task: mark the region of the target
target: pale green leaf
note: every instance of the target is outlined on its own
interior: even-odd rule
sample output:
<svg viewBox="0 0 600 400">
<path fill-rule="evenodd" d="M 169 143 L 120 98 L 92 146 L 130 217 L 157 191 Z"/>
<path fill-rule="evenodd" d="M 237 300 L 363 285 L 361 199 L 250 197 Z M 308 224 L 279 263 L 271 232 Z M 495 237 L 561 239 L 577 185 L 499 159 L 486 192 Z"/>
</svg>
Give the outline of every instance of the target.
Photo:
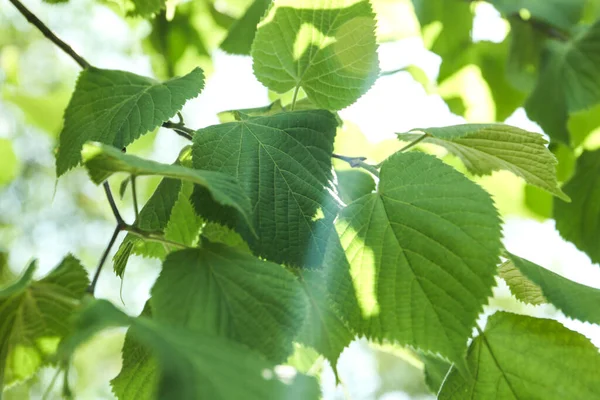
<svg viewBox="0 0 600 400">
<path fill-rule="evenodd" d="M 452 399 L 495 400 L 540 399 L 549 400 L 580 399 L 593 399 L 598 397 L 598 371 L 600 371 L 600 355 L 597 348 L 585 337 L 564 327 L 556 321 L 502 312 L 498 312 L 488 319 L 485 331 L 475 338 L 469 349 L 467 359 L 471 378 L 468 380 L 453 367 L 443 385 L 438 398 L 442 400 Z"/>
<path fill-rule="evenodd" d="M 594 263 L 600 263 L 600 149 L 592 152 L 586 151 L 578 158 L 575 175 L 563 186 L 563 190 L 573 200 L 569 203 L 557 200 L 554 204 L 554 217 L 556 221 L 556 227 L 562 237 L 571 242 L 580 250 L 585 252 Z"/>
<path fill-rule="evenodd" d="M 600 102 L 600 71 L 597 67 L 600 62 L 600 20 L 588 28 L 584 29 L 567 42 L 562 42 L 554 40 L 547 42 L 545 62 L 540 74 L 536 87 L 526 103 L 525 108 L 529 117 L 540 125 L 546 133 L 554 140 L 569 144 L 570 140 L 567 128 L 567 122 L 569 114 L 589 108 Z"/>
<path fill-rule="evenodd" d="M 569 199 L 558 186 L 556 178 L 556 159 L 546 146 L 546 141 L 540 134 L 529 132 L 519 128 L 500 124 L 468 124 L 439 128 L 416 129 L 414 133 L 398 134 L 398 139 L 410 141 L 425 133 L 429 136 L 423 141 L 442 146 L 461 159 L 469 171 L 475 175 L 488 175 L 497 170 L 507 170 L 524 179 L 529 183 L 545 190 L 564 200 Z"/>
<path fill-rule="evenodd" d="M 245 253 L 251 253 L 249 246 L 239 234 L 230 228 L 216 223 L 210 222 L 203 225 L 201 234 L 203 239 L 207 239 L 211 242 L 216 243 L 221 243 Z"/>
<path fill-rule="evenodd" d="M 337 375 L 336 363 L 344 348 L 348 346 L 355 336 L 350 330 L 347 325 L 340 317 L 328 295 L 325 275 L 318 271 L 303 270 L 299 274 L 299 278 L 303 288 L 309 300 L 308 312 L 303 327 L 298 336 L 297 341 L 313 348 L 325 357 L 330 363 L 334 371 Z"/>
<path fill-rule="evenodd" d="M 221 49 L 232 54 L 249 55 L 251 51 L 251 47 L 255 37 L 258 24 L 273 0 L 254 0 L 241 18 L 232 25 L 226 37 L 220 45 Z"/>
<path fill-rule="evenodd" d="M 21 278 L 12 285 L 0 290 L 0 361 L 0 387 L 29 378 L 41 366 L 48 363 L 56 345 L 56 340 L 68 333 L 70 328 L 69 320 L 89 284 L 86 271 L 77 259 L 69 254 L 61 263 L 44 278 L 38 281 L 32 280 L 35 269 L 35 262 L 31 263 Z"/>
<path fill-rule="evenodd" d="M 508 261 L 499 266 L 499 277 L 505 281 L 511 293 L 520 301 L 527 304 L 538 305 L 543 304 L 548 302 L 544 296 L 541 288 L 529 279 L 516 267 L 512 261 Z"/>
<path fill-rule="evenodd" d="M 195 168 L 223 172 L 236 178 L 251 201 L 253 222 L 258 238 L 238 223 L 233 215 L 214 212 L 210 205 L 206 203 L 206 193 L 197 186 L 192 200 L 198 212 L 210 209 L 210 215 L 202 215 L 211 220 L 235 228 L 248 243 L 255 254 L 275 262 L 297 265 L 319 265 L 324 250 L 327 225 L 336 215 L 338 207 L 332 196 L 333 189 L 331 158 L 337 123 L 333 115 L 323 110 L 289 112 L 218 125 L 199 130 L 194 139 L 193 152 L 193 163 Z"/>
<path fill-rule="evenodd" d="M 292 89 L 302 88 L 312 102 L 319 107 L 332 110 L 338 110 L 346 107 L 353 103 L 370 88 L 378 77 L 379 71 L 375 33 L 375 18 L 369 2 L 365 0 L 335 0 L 324 2 L 317 0 L 276 0 L 259 26 L 252 47 L 252 55 L 254 63 L 254 72 L 259 81 L 275 92 L 284 93 Z"/>
<path fill-rule="evenodd" d="M 99 184 L 106 180 L 112 174 L 118 172 L 125 172 L 135 176 L 160 176 L 188 181 L 204 188 L 209 194 L 212 201 L 216 203 L 229 213 L 237 211 L 245 222 L 252 228 L 250 216 L 251 212 L 249 200 L 236 180 L 229 175 L 220 172 L 199 170 L 177 165 L 163 164 L 123 153 L 114 147 L 92 142 L 84 145 L 82 153 L 84 163 L 93 182 Z"/>
<path fill-rule="evenodd" d="M 600 289 L 595 288 L 574 282 L 527 260 L 511 254 L 508 254 L 509 258 L 520 271 L 540 288 L 546 299 L 560 310 L 568 317 L 591 323 L 600 324 Z"/>
<path fill-rule="evenodd" d="M 491 0 L 491 2 L 504 16 L 520 15 L 527 20 L 530 18 L 536 21 L 543 22 L 553 27 L 567 31 L 573 26 L 577 24 L 581 18 L 586 0 L 546 0 L 542 1 L 538 0 Z"/>
<path fill-rule="evenodd" d="M 56 164 L 57 176 L 62 176 L 67 171 L 80 163 L 83 144 L 88 141 L 98 141 L 119 148 L 125 147 L 144 134 L 155 129 L 171 118 L 182 108 L 186 101 L 197 96 L 204 86 L 204 74 L 198 67 L 184 77 L 177 78 L 161 83 L 149 78 L 122 71 L 98 69 L 91 67 L 81 72 L 72 97 L 65 112 L 64 126 L 60 136 Z"/>
<path fill-rule="evenodd" d="M 457 362 L 463 355 L 477 317 L 491 292 L 500 248 L 500 219 L 489 195 L 466 177 L 433 156 L 415 152 L 411 153 L 397 153 L 384 162 L 381 170 L 379 187 L 376 193 L 364 196 L 347 206 L 338 217 L 337 228 L 342 246 L 349 262 L 352 281 L 348 283 L 345 263 L 336 255 L 326 258 L 329 275 L 328 280 L 337 282 L 329 290 L 340 310 L 352 325 L 370 338 L 392 340 L 441 355 Z M 356 311 L 352 293 L 355 288 L 358 295 L 360 312 Z"/>
<path fill-rule="evenodd" d="M 206 242 L 201 249 L 193 249 L 174 252 L 167 256 L 162 271 L 153 288 L 151 302 L 153 314 L 156 320 L 169 326 L 180 326 L 196 331 L 223 336 L 240 342 L 261 353 L 274 362 L 282 362 L 292 351 L 292 342 L 303 323 L 307 306 L 307 299 L 295 276 L 279 265 L 260 260 L 253 256 L 222 245 Z"/>
<path fill-rule="evenodd" d="M 68 360 L 78 346 L 100 331 L 109 327 L 130 325 L 129 335 L 140 343 L 139 349 L 149 349 L 152 356 L 156 358 L 159 374 L 156 399 L 164 400 L 181 399 L 205 399 L 224 400 L 235 399 L 258 400 L 270 399 L 315 400 L 319 397 L 319 388 L 315 379 L 300 375 L 285 382 L 273 371 L 273 365 L 264 360 L 259 354 L 249 350 L 244 346 L 218 336 L 190 331 L 177 327 L 165 326 L 145 317 L 131 318 L 117 309 L 106 300 L 91 300 L 78 316 L 77 325 L 78 329 L 62 343 L 61 352 L 63 360 Z M 138 364 L 140 375 L 133 371 L 128 383 L 133 386 L 132 392 L 122 392 L 125 400 L 127 393 L 144 400 L 149 394 L 142 385 L 153 386 L 153 382 L 144 380 L 153 376 L 143 364 L 148 357 L 139 357 L 131 362 L 139 360 L 142 364 Z"/>
</svg>

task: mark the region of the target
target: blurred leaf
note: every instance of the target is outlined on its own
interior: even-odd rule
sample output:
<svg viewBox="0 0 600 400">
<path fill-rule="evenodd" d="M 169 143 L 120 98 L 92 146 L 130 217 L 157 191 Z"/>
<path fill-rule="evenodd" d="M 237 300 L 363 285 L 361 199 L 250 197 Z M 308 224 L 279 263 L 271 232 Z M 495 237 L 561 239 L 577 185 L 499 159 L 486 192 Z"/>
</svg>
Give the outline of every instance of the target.
<svg viewBox="0 0 600 400">
<path fill-rule="evenodd" d="M 526 304 L 537 305 L 548 303 L 548 300 L 545 298 L 541 288 L 536 284 L 527 278 L 515 265 L 512 260 L 508 260 L 499 267 L 499 277 L 504 280 L 513 296 L 518 300 Z"/>
<path fill-rule="evenodd" d="M 231 54 L 250 55 L 251 47 L 255 37 L 258 24 L 266 12 L 272 1 L 273 0 L 255 0 L 248 8 L 243 16 L 232 25 L 226 37 L 220 45 L 221 49 Z"/>
<path fill-rule="evenodd" d="M 238 180 L 251 200 L 252 217 L 257 236 L 248 231 L 231 213 L 218 213 L 206 203 L 206 193 L 197 185 L 191 201 L 198 211 L 210 211 L 209 220 L 235 228 L 248 243 L 255 254 L 275 262 L 298 266 L 311 266 L 320 265 L 327 229 L 339 209 L 331 193 L 334 189 L 332 179 L 331 157 L 337 122 L 332 114 L 324 110 L 287 112 L 265 117 L 259 117 L 209 127 L 196 131 L 193 148 L 193 162 L 195 168 L 223 172 Z"/>
<path fill-rule="evenodd" d="M 507 78 L 513 87 L 526 93 L 530 92 L 534 89 L 537 79 L 543 50 L 547 38 L 541 30 L 536 28 L 531 24 L 518 17 L 509 18 L 511 29 L 509 38 L 510 42 L 510 46 L 508 54 L 506 70 Z"/>
<path fill-rule="evenodd" d="M 18 175 L 19 166 L 19 162 L 15 153 L 13 149 L 12 142 L 8 139 L 0 138 L 0 187 L 9 183 Z"/>
<path fill-rule="evenodd" d="M 586 138 L 596 131 L 600 130 L 600 103 L 588 109 L 576 112 L 570 114 L 567 126 L 570 134 L 571 142 L 573 147 L 577 147 L 581 145 L 585 142 Z"/>
<path fill-rule="evenodd" d="M 59 177 L 80 163 L 83 144 L 87 141 L 99 141 L 120 149 L 131 143 L 140 136 L 156 128 L 176 114 L 188 100 L 197 96 L 204 86 L 204 76 L 202 70 L 197 68 L 184 77 L 172 79 L 163 83 L 127 72 L 112 70 L 104 70 L 91 67 L 81 72 L 73 95 L 65 113 L 65 123 L 59 139 L 59 147 L 56 162 L 57 173 Z"/>
<path fill-rule="evenodd" d="M 551 400 L 574 399 L 591 399 L 597 396 L 597 372 L 600 368 L 600 355 L 597 348 L 585 337 L 564 327 L 557 321 L 501 312 L 497 312 L 488 319 L 485 331 L 475 338 L 470 346 L 467 358 L 471 379 L 464 378 L 453 366 L 438 396 L 440 400 L 469 398 L 474 400 L 503 399 L 540 399 Z"/>
<path fill-rule="evenodd" d="M 412 141 L 424 134 L 428 135 L 423 142 L 432 143 L 443 147 L 460 158 L 470 172 L 476 175 L 488 175 L 497 170 L 507 170 L 524 179 L 529 183 L 541 188 L 564 200 L 568 201 L 568 197 L 560 190 L 556 177 L 556 159 L 546 147 L 546 142 L 542 135 L 506 125 L 498 124 L 468 124 L 437 128 L 418 129 L 411 133 L 398 134 L 399 140 Z"/>
<path fill-rule="evenodd" d="M 522 15 L 526 12 L 528 17 L 537 21 L 541 21 L 560 29 L 567 31 L 573 26 L 578 23 L 582 16 L 584 5 L 587 0 L 545 0 L 540 2 L 539 0 L 491 0 L 491 3 L 503 14 L 507 16 L 514 15 Z"/>
<path fill-rule="evenodd" d="M 352 104 L 372 86 L 379 74 L 374 15 L 368 1 L 344 0 L 334 0 L 325 4 L 318 0 L 280 0 L 275 2 L 259 26 L 252 48 L 254 72 L 258 80 L 270 89 L 280 93 L 302 87 L 310 101 L 322 109 L 339 110 Z"/>
<path fill-rule="evenodd" d="M 594 263 L 600 263 L 600 207 L 597 207 L 600 203 L 600 149 L 592 152 L 586 151 L 578 158 L 575 174 L 563 187 L 564 192 L 573 200 L 569 203 L 555 199 L 554 208 L 554 217 L 556 221 L 556 227 L 562 237 L 571 242 L 580 250 L 586 253 Z"/>
<path fill-rule="evenodd" d="M 597 304 L 600 304 L 600 289 L 595 288 L 574 282 L 527 260 L 511 254 L 507 254 L 509 258 L 520 271 L 528 278 L 540 287 L 546 299 L 560 310 L 568 317 L 596 324 L 600 324 L 600 309 Z"/>
<path fill-rule="evenodd" d="M 272 364 L 267 362 L 257 353 L 250 351 L 244 346 L 217 336 L 191 331 L 176 327 L 166 327 L 144 317 L 132 318 L 123 313 L 105 300 L 91 300 L 78 317 L 77 330 L 61 346 L 63 360 L 67 360 L 78 346 L 100 331 L 109 327 L 124 326 L 131 326 L 128 333 L 155 357 L 158 365 L 159 379 L 156 398 L 161 400 L 180 399 L 235 399 L 262 400 L 266 399 L 315 400 L 319 397 L 319 388 L 315 379 L 300 375 L 285 383 L 274 373 Z M 137 368 L 132 373 L 128 382 L 136 399 L 148 396 L 153 383 L 145 381 L 153 372 L 146 364 L 136 364 Z M 129 392 L 117 385 L 116 392 L 125 394 Z M 144 362 L 148 358 L 140 357 L 131 361 L 127 365 L 136 361 Z"/>
<path fill-rule="evenodd" d="M 438 393 L 451 366 L 451 364 L 444 360 L 429 354 L 420 353 L 419 356 L 424 365 L 425 382 L 432 393 L 436 394 Z"/>
<path fill-rule="evenodd" d="M 35 373 L 42 365 L 47 364 L 56 344 L 56 340 L 70 332 L 70 319 L 89 284 L 86 271 L 75 257 L 68 255 L 60 264 L 43 279 L 36 281 L 32 279 L 36 268 L 35 261 L 30 264 L 18 281 L 7 287 L 0 288 L 0 353 L 0 387 L 27 379 Z"/>
<path fill-rule="evenodd" d="M 600 69 L 596 68 L 600 61 L 600 21 L 583 31 L 567 42 L 548 41 L 546 51 L 546 58 L 536 87 L 526 103 L 525 108 L 529 117 L 540 125 L 544 131 L 553 140 L 559 141 L 568 145 L 570 141 L 567 124 L 569 114 L 589 108 L 600 102 Z"/>
<path fill-rule="evenodd" d="M 36 96 L 22 93 L 19 91 L 3 90 L 2 94 L 4 99 L 16 105 L 24 114 L 26 122 L 39 128 L 53 137 L 59 136 L 58 135 L 63 123 L 62 115 L 68 103 L 69 99 L 71 93 L 65 89 L 58 89 L 50 92 L 42 96 Z"/>
<path fill-rule="evenodd" d="M 325 260 L 330 269 L 328 275 L 329 292 L 337 307 L 352 328 L 372 339 L 397 341 L 403 344 L 440 354 L 449 359 L 460 362 L 476 319 L 493 286 L 500 243 L 500 221 L 492 201 L 486 192 L 463 175 L 433 156 L 417 152 L 396 153 L 382 164 L 378 192 L 361 197 L 342 210 L 338 217 L 336 228 L 346 256 L 340 256 L 333 234 Z M 355 292 L 359 297 L 358 305 L 351 299 Z M 463 296 L 466 290 L 472 295 Z"/>
<path fill-rule="evenodd" d="M 147 18 L 153 16 L 165 7 L 166 0 L 129 0 L 134 4 L 134 9 L 128 14 L 134 16 L 139 16 Z"/>
<path fill-rule="evenodd" d="M 347 204 L 365 195 L 372 193 L 376 188 L 374 180 L 371 174 L 359 169 L 336 171 L 338 182 L 339 195 L 343 202 Z"/>
<path fill-rule="evenodd" d="M 526 207 L 535 214 L 539 217 L 544 220 L 552 218 L 553 196 L 549 193 L 535 186 L 527 184 L 524 189 L 525 203 Z"/>
</svg>

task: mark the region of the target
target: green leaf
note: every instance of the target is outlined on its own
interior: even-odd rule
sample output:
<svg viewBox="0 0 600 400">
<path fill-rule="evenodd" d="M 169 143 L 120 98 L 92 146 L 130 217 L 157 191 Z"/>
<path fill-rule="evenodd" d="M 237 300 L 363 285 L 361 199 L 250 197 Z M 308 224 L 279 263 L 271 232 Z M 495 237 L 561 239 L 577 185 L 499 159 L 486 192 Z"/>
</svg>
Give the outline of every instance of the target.
<svg viewBox="0 0 600 400">
<path fill-rule="evenodd" d="M 129 15 L 133 16 L 150 17 L 157 13 L 165 7 L 165 0 L 131 0 L 134 6 L 133 10 L 129 12 Z"/>
<path fill-rule="evenodd" d="M 441 359 L 428 354 L 422 353 L 418 355 L 423 364 L 423 366 L 425 377 L 425 383 L 432 393 L 438 393 L 451 366 L 449 363 Z"/>
<path fill-rule="evenodd" d="M 32 280 L 36 265 L 32 262 L 19 280 L 10 286 L 0 289 L 0 353 L 0 387 L 29 378 L 41 366 L 48 363 L 56 345 L 56 340 L 69 332 L 70 327 L 69 320 L 89 284 L 86 271 L 77 259 L 69 254 L 59 265 L 44 278 L 37 281 Z"/>
<path fill-rule="evenodd" d="M 540 399 L 551 400 L 574 399 L 590 399 L 598 397 L 598 372 L 600 368 L 600 355 L 597 348 L 583 335 L 569 330 L 556 321 L 502 312 L 498 312 L 489 318 L 484 332 L 474 339 L 469 349 L 467 360 L 472 379 L 468 381 L 453 367 L 445 381 L 438 398 L 442 400 L 467 398 L 475 400 L 501 399 Z"/>
<path fill-rule="evenodd" d="M 160 183 L 155 191 L 140 211 L 138 218 L 135 222 L 136 226 L 145 231 L 152 232 L 163 232 L 167 226 L 174 208 L 178 200 L 182 185 L 181 180 L 177 179 L 164 178 Z M 122 278 L 129 258 L 131 254 L 134 254 L 163 259 L 166 254 L 166 250 L 162 244 L 153 242 L 147 242 L 138 237 L 128 233 L 113 258 L 115 273 Z"/>
<path fill-rule="evenodd" d="M 517 268 L 528 278 L 540 287 L 546 299 L 554 305 L 568 317 L 591 323 L 600 324 L 600 309 L 597 304 L 600 304 L 600 289 L 598 289 L 577 283 L 572 281 L 529 261 L 509 253 L 509 257 Z"/>
<path fill-rule="evenodd" d="M 272 90 L 278 93 L 284 93 L 292 89 L 302 88 L 312 102 L 319 107 L 331 110 L 339 110 L 352 104 L 370 88 L 378 77 L 379 71 L 375 33 L 375 18 L 369 2 L 365 0 L 334 0 L 324 3 L 319 0 L 276 0 L 259 26 L 252 47 L 252 55 L 254 63 L 254 72 L 259 81 Z"/>
<path fill-rule="evenodd" d="M 171 253 L 164 262 L 162 271 L 152 290 L 151 306 L 156 320 L 169 326 L 180 326 L 196 331 L 223 336 L 240 342 L 261 353 L 274 362 L 281 362 L 292 353 L 292 342 L 304 320 L 307 306 L 306 297 L 294 275 L 278 265 L 264 261 L 220 244 L 206 242 L 201 249 L 191 249 Z"/>
<path fill-rule="evenodd" d="M 510 47 L 506 66 L 507 80 L 516 88 L 527 93 L 531 92 L 535 86 L 539 71 L 540 62 L 547 37 L 542 31 L 527 21 L 523 21 L 520 17 L 509 18 L 510 26 Z"/>
<path fill-rule="evenodd" d="M 441 355 L 453 361 L 461 360 L 477 316 L 491 293 L 500 247 L 500 220 L 489 195 L 466 177 L 433 156 L 415 152 L 411 153 L 397 153 L 384 162 L 381 171 L 378 192 L 362 197 L 349 205 L 340 213 L 336 228 L 350 265 L 351 283 L 344 277 L 347 266 L 338 255 L 326 258 L 331 276 L 327 279 L 338 281 L 329 290 L 340 310 L 349 320 L 350 324 L 369 337 L 381 340 L 392 340 Z M 358 295 L 360 311 L 356 312 L 351 292 L 354 288 Z"/>
<path fill-rule="evenodd" d="M 203 171 L 176 165 L 163 164 L 123 153 L 116 148 L 98 143 L 85 143 L 82 153 L 84 163 L 93 182 L 100 184 L 115 172 L 125 172 L 135 176 L 162 176 L 191 182 L 204 188 L 210 195 L 211 200 L 217 203 L 230 213 L 236 210 L 252 230 L 249 200 L 240 187 L 237 181 L 227 174 L 211 171 Z"/>
<path fill-rule="evenodd" d="M 221 49 L 232 54 L 249 55 L 251 51 L 251 47 L 255 37 L 258 24 L 273 0 L 255 0 L 248 8 L 243 16 L 233 24 L 226 37 L 220 45 Z"/>
<path fill-rule="evenodd" d="M 254 236 L 230 214 L 216 213 L 206 201 L 205 191 L 197 187 L 192 200 L 197 210 L 211 212 L 206 218 L 235 228 L 248 243 L 255 254 L 275 262 L 303 266 L 319 265 L 325 247 L 326 224 L 333 220 L 338 209 L 331 195 L 333 190 L 331 158 L 337 123 L 333 115 L 323 110 L 285 112 L 274 116 L 254 118 L 213 126 L 199 130 L 194 139 L 193 152 L 193 165 L 198 169 L 218 171 L 230 174 L 238 180 L 251 201 L 253 224 L 258 235 Z"/>
<path fill-rule="evenodd" d="M 209 222 L 204 225 L 201 232 L 202 238 L 214 243 L 221 243 L 245 253 L 252 253 L 248 245 L 239 234 L 230 228 L 216 223 Z"/>
<path fill-rule="evenodd" d="M 249 350 L 244 346 L 217 336 L 194 332 L 176 327 L 164 326 L 144 317 L 132 318 L 126 315 L 104 300 L 91 300 L 79 316 L 79 329 L 63 343 L 62 352 L 64 359 L 68 359 L 76 347 L 103 329 L 109 327 L 130 325 L 129 335 L 150 351 L 157 361 L 159 373 L 156 399 L 242 399 L 255 400 L 271 399 L 316 400 L 319 396 L 319 388 L 315 379 L 300 375 L 285 383 L 273 372 L 273 365 L 264 360 L 259 354 Z M 140 388 L 140 392 L 133 389 L 131 393 L 137 399 L 149 395 L 143 385 L 152 386 L 152 382 L 145 381 L 150 375 L 146 366 L 138 364 L 140 373 L 132 371 L 130 386 Z M 121 387 L 116 389 L 119 394 Z M 129 398 L 124 396 L 119 399 Z"/>
<path fill-rule="evenodd" d="M 568 115 L 572 113 L 590 108 L 600 102 L 600 70 L 596 67 L 600 62 L 600 20 L 593 25 L 586 29 L 567 42 L 548 41 L 546 48 L 546 60 L 541 72 L 535 89 L 525 104 L 525 108 L 529 117 L 540 125 L 544 131 L 554 140 L 569 144 L 570 140 L 567 128 Z"/>
<path fill-rule="evenodd" d="M 567 31 L 573 26 L 577 24 L 583 15 L 583 10 L 586 0 L 547 0 L 543 1 L 535 0 L 492 0 L 491 3 L 503 14 L 507 16 L 516 15 L 521 15 L 528 21 L 530 17 L 536 21 L 543 22 L 557 28 Z"/>
<path fill-rule="evenodd" d="M 512 261 L 508 261 L 499 266 L 499 277 L 505 281 L 515 298 L 524 303 L 534 305 L 540 305 L 548 302 L 539 286 L 527 278 L 515 265 Z"/>
<path fill-rule="evenodd" d="M 468 124 L 439 128 L 433 128 L 419 129 L 412 133 L 397 135 L 400 140 L 412 141 L 421 134 L 425 133 L 429 136 L 423 141 L 442 146 L 461 159 L 469 171 L 475 175 L 488 175 L 497 170 L 507 170 L 524 179 L 529 183 L 543 189 L 564 200 L 570 200 L 559 188 L 556 178 L 556 159 L 545 145 L 547 143 L 541 135 L 510 126 L 499 124 Z"/>
<path fill-rule="evenodd" d="M 586 253 L 594 263 L 600 263 L 600 207 L 597 207 L 600 203 L 600 149 L 592 152 L 586 151 L 578 158 L 575 175 L 563 187 L 564 192 L 573 200 L 569 203 L 557 200 L 554 204 L 554 217 L 556 221 L 556 227 L 562 237 L 571 242 L 580 250 Z"/>
<path fill-rule="evenodd" d="M 91 67 L 81 72 L 72 97 L 65 112 L 64 127 L 60 135 L 56 164 L 56 170 L 59 177 L 80 163 L 83 144 L 88 141 L 98 141 L 121 149 L 131 143 L 142 135 L 153 130 L 171 118 L 182 108 L 186 101 L 197 96 L 204 86 L 204 76 L 202 70 L 197 68 L 184 77 L 175 78 L 163 83 L 127 72 L 112 70 L 104 70 Z"/>
<path fill-rule="evenodd" d="M 375 183 L 371 174 L 359 169 L 354 169 L 350 170 L 335 171 L 338 179 L 338 187 L 341 200 L 346 203 L 349 203 L 363 196 L 373 192 L 375 189 Z"/>
<path fill-rule="evenodd" d="M 304 270 L 299 273 L 299 278 L 303 288 L 309 300 L 309 305 L 307 315 L 302 328 L 297 339 L 298 342 L 314 348 L 329 361 L 337 377 L 337 361 L 344 348 L 347 347 L 354 338 L 354 334 L 350 330 L 347 325 L 340 317 L 328 295 L 325 275 L 319 271 Z"/>
</svg>

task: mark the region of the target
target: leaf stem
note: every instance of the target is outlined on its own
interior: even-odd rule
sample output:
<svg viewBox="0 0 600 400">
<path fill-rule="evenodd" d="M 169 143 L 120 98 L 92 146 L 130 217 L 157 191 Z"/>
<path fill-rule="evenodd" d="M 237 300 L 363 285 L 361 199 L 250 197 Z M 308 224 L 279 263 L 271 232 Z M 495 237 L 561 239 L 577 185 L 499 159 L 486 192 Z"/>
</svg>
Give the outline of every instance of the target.
<svg viewBox="0 0 600 400">
<path fill-rule="evenodd" d="M 106 248 L 101 257 L 97 267 L 92 281 L 87 291 L 93 295 L 100 275 L 100 273 L 107 258 L 116 240 L 118 235 L 124 226 L 118 224 L 115 229 L 111 238 Z"/>
<path fill-rule="evenodd" d="M 297 85 L 294 90 L 292 101 L 290 109 L 292 111 L 294 111 L 295 106 L 297 99 L 298 94 L 300 87 L 301 86 Z"/>
<path fill-rule="evenodd" d="M 125 223 L 117 207 L 109 185 L 107 181 L 105 181 L 103 185 L 106 195 L 107 199 L 109 203 L 114 216 L 115 216 L 118 225 L 121 226 L 125 225 Z"/>
<path fill-rule="evenodd" d="M 167 239 L 160 235 L 142 230 L 132 225 L 125 225 L 122 229 L 134 235 L 142 238 L 146 240 L 164 244 L 172 246 L 181 249 L 185 249 L 190 248 L 183 244 L 173 241 Z"/>
<path fill-rule="evenodd" d="M 173 130 L 179 135 L 189 140 L 193 140 L 193 136 L 195 135 L 195 131 L 193 129 L 189 128 L 186 127 L 183 122 L 175 123 L 171 121 L 167 121 L 162 124 L 162 127 Z"/>
<path fill-rule="evenodd" d="M 364 157 L 350 157 L 333 153 L 332 157 L 346 162 L 353 168 L 362 168 L 374 175 L 374 176 L 379 177 L 379 173 L 378 166 L 370 164 L 363 162 L 368 158 Z"/>
<path fill-rule="evenodd" d="M 9 0 L 29 22 L 35 26 L 42 34 L 67 54 L 74 60 L 84 69 L 88 68 L 92 65 L 73 50 L 70 46 L 60 39 L 38 18 L 18 0 Z"/>
<path fill-rule="evenodd" d="M 399 152 L 404 152 L 413 147 L 431 135 L 427 134 L 429 133 L 424 133 L 416 139 L 411 142 L 407 145 L 400 149 Z"/>
<path fill-rule="evenodd" d="M 133 203 L 135 215 L 135 219 L 137 222 L 139 215 L 138 203 L 137 199 L 136 178 L 135 174 L 131 176 L 131 184 Z"/>
</svg>

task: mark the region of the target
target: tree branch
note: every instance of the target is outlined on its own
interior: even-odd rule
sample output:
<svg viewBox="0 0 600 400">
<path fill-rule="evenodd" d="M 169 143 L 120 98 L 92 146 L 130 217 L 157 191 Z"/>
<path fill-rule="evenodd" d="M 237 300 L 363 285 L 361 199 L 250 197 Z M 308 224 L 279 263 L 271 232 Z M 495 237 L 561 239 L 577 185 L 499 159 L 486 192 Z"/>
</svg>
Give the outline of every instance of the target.
<svg viewBox="0 0 600 400">
<path fill-rule="evenodd" d="M 38 18 L 18 0 L 9 0 L 29 22 L 35 26 L 42 34 L 72 58 L 84 69 L 88 68 L 92 65 L 78 54 L 68 45 L 60 39 Z"/>
<path fill-rule="evenodd" d="M 88 288 L 88 292 L 93 295 L 95 290 L 96 285 L 100 275 L 100 273 L 107 258 L 116 240 L 118 235 L 123 228 L 123 225 L 118 224 L 116 227 L 107 247 L 101 257 L 95 272 L 92 282 Z"/>
<path fill-rule="evenodd" d="M 179 123 L 175 123 L 171 121 L 163 122 L 162 127 L 173 130 L 179 135 L 191 141 L 196 132 L 192 129 L 186 127 L 180 117 L 180 121 Z M 179 112 L 178 115 L 180 115 Z"/>
</svg>

